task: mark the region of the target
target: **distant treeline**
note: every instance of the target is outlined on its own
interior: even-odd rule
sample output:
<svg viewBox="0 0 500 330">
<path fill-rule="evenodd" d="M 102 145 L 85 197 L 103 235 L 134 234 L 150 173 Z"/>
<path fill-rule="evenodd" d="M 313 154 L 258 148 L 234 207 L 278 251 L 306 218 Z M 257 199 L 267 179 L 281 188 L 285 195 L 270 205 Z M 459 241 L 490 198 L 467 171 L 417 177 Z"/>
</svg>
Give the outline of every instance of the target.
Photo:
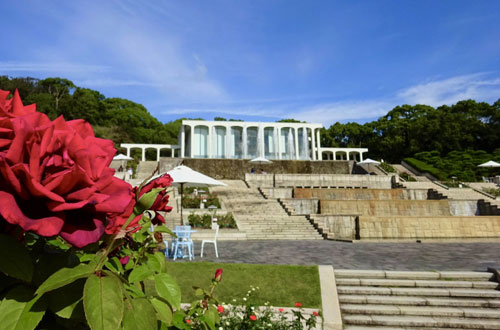
<svg viewBox="0 0 500 330">
<path fill-rule="evenodd" d="M 163 124 L 150 114 L 144 106 L 126 99 L 118 98 L 107 98 L 97 91 L 76 86 L 70 80 L 59 78 L 50 78 L 42 80 L 31 78 L 12 78 L 5 76 L 0 76 L 0 89 L 14 91 L 17 87 L 24 104 L 37 103 L 37 110 L 46 114 L 53 120 L 62 114 L 65 119 L 84 119 L 92 124 L 97 136 L 113 140 L 117 146 L 121 143 L 131 142 L 142 143 L 155 143 L 178 144 L 178 134 L 182 119 Z"/>
<path fill-rule="evenodd" d="M 353 123 L 342 124 L 338 122 L 323 130 L 321 136 L 321 145 L 325 147 L 368 147 L 370 158 L 383 159 L 389 162 L 397 162 L 421 152 L 430 151 L 443 156 L 453 151 L 480 150 L 491 153 L 500 146 L 500 99 L 491 105 L 484 102 L 479 103 L 473 100 L 461 101 L 451 106 L 444 105 L 437 108 L 425 105 L 404 105 L 395 107 L 384 116 L 375 121 L 363 124 Z M 62 115 L 67 119 L 83 118 L 92 124 L 98 136 L 111 139 L 117 144 L 124 142 L 176 144 L 182 118 L 163 124 L 151 115 L 144 106 L 128 100 L 119 98 L 107 98 L 97 91 L 76 86 L 70 80 L 59 78 L 50 78 L 42 80 L 31 78 L 13 78 L 0 75 L 0 89 L 14 91 L 17 87 L 25 104 L 37 103 L 37 109 L 52 118 Z M 226 120 L 217 116 L 216 120 Z"/>
</svg>

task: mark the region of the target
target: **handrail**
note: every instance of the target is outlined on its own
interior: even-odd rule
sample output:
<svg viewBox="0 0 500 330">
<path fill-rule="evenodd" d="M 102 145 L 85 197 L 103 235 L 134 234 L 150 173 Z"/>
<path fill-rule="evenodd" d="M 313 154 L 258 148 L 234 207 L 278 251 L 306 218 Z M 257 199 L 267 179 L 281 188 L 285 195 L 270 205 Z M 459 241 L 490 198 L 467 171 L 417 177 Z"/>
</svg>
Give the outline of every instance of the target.
<svg viewBox="0 0 500 330">
<path fill-rule="evenodd" d="M 477 192 L 486 196 L 491 199 L 496 200 L 497 200 L 497 197 L 490 194 L 484 191 L 480 190 L 476 188 L 470 187 L 472 189 Z"/>
<path fill-rule="evenodd" d="M 434 180 L 433 182 L 432 180 L 433 183 L 447 190 L 451 189 L 447 186 L 438 181 Z"/>
</svg>

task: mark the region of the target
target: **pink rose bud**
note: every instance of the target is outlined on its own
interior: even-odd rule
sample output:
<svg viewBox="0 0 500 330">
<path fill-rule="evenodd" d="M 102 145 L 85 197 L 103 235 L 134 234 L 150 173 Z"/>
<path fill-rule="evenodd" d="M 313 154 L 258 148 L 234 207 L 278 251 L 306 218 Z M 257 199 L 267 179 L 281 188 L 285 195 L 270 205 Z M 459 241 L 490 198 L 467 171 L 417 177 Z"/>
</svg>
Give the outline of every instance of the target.
<svg viewBox="0 0 500 330">
<path fill-rule="evenodd" d="M 125 256 L 125 257 L 120 258 L 120 262 L 122 265 L 126 265 L 129 261 L 130 257 L 129 259 L 129 256 Z"/>
<path fill-rule="evenodd" d="M 222 272 L 224 271 L 220 268 L 216 270 L 214 278 L 217 282 L 220 282 L 222 277 Z"/>
</svg>

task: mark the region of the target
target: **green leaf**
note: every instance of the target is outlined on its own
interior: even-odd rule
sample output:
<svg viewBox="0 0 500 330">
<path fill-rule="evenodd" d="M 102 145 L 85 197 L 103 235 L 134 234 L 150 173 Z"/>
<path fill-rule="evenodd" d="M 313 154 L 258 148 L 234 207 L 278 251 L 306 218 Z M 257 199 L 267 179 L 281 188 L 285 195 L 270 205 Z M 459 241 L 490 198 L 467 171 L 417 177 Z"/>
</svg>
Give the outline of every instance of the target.
<svg viewBox="0 0 500 330">
<path fill-rule="evenodd" d="M 129 283 L 124 283 L 124 286 L 128 293 L 133 297 L 145 297 L 145 295 L 140 284 L 140 283 L 131 284 Z"/>
<path fill-rule="evenodd" d="M 83 310 L 83 288 L 85 283 L 85 279 L 80 279 L 53 291 L 48 294 L 49 305 L 49 309 L 61 317 L 67 319 L 71 318 L 74 319 L 83 318 L 84 315 Z"/>
<path fill-rule="evenodd" d="M 215 330 L 215 324 L 218 320 L 218 313 L 216 309 L 212 306 L 204 313 L 205 319 L 207 324 L 211 330 Z"/>
<path fill-rule="evenodd" d="M 204 295 L 204 291 L 203 289 L 198 287 L 199 288 L 195 288 L 195 296 L 199 296 L 200 297 Z"/>
<path fill-rule="evenodd" d="M 186 316 L 184 312 L 180 311 L 176 311 L 174 314 L 173 321 L 173 325 L 179 329 L 190 329 L 190 327 L 186 324 L 185 319 Z"/>
<path fill-rule="evenodd" d="M 165 262 L 165 256 L 161 252 L 157 252 L 154 254 L 149 254 L 148 257 L 147 262 L 147 266 L 152 270 L 157 273 L 162 273 L 162 269 L 163 270 L 166 263 Z"/>
<path fill-rule="evenodd" d="M 138 215 L 149 209 L 153 204 L 156 199 L 157 195 L 163 190 L 166 188 L 154 188 L 149 192 L 141 196 L 136 205 L 134 208 L 134 214 Z"/>
<path fill-rule="evenodd" d="M 123 317 L 124 306 L 121 282 L 115 276 L 99 277 L 95 275 L 91 275 L 87 280 L 84 287 L 84 292 L 83 301 L 85 314 L 89 325 L 94 330 L 113 330 L 119 328 Z"/>
<path fill-rule="evenodd" d="M 154 282 L 155 280 L 155 287 L 157 292 L 159 296 L 163 298 L 175 308 L 179 310 L 181 301 L 181 291 L 177 283 L 171 275 L 164 273 L 155 276 Z"/>
<path fill-rule="evenodd" d="M 173 312 L 171 306 L 169 305 L 165 302 L 157 298 L 153 297 L 152 299 L 151 297 L 151 303 L 156 311 L 158 319 L 165 323 L 165 324 L 170 326 L 172 322 L 173 318 Z"/>
<path fill-rule="evenodd" d="M 165 226 L 161 225 L 162 226 L 156 226 L 154 230 L 154 232 L 158 232 L 165 233 L 169 234 L 169 235 L 174 237 L 176 236 L 170 229 Z"/>
<path fill-rule="evenodd" d="M 93 268 L 85 264 L 81 264 L 73 268 L 63 268 L 56 272 L 52 275 L 44 282 L 43 282 L 34 294 L 41 295 L 48 291 L 54 290 L 61 287 L 73 282 L 78 279 L 83 278 L 90 276 L 94 272 Z"/>
<path fill-rule="evenodd" d="M 47 303 L 45 298 L 37 297 L 33 298 L 33 289 L 23 286 L 17 286 L 9 291 L 0 305 L 0 327 L 4 330 L 30 330 L 36 327 L 45 313 Z"/>
<path fill-rule="evenodd" d="M 126 311 L 123 321 L 123 330 L 153 330 L 157 329 L 157 319 L 156 315 L 155 310 L 151 304 L 147 299 L 143 298 L 136 299 L 130 299 L 125 303 Z"/>
<path fill-rule="evenodd" d="M 62 268 L 72 268 L 80 264 L 79 258 L 74 255 L 64 252 L 66 253 L 45 253 L 40 256 L 36 263 L 32 283 L 37 287 L 41 285 L 45 281 L 52 275 Z"/>
<path fill-rule="evenodd" d="M 131 283 L 135 283 L 141 281 L 154 274 L 154 273 L 149 267 L 145 265 L 140 265 L 142 266 L 139 266 L 133 270 L 132 271 L 129 276 L 129 282 Z"/>
<path fill-rule="evenodd" d="M 113 257 L 105 263 L 105 266 L 110 270 L 115 272 L 119 274 L 123 274 L 123 267 L 120 261 L 117 257 Z"/>
<path fill-rule="evenodd" d="M 23 244 L 10 236 L 4 234 L 0 234 L 0 271 L 10 276 L 26 282 L 30 282 L 33 275 L 33 264 L 27 251 Z"/>
</svg>

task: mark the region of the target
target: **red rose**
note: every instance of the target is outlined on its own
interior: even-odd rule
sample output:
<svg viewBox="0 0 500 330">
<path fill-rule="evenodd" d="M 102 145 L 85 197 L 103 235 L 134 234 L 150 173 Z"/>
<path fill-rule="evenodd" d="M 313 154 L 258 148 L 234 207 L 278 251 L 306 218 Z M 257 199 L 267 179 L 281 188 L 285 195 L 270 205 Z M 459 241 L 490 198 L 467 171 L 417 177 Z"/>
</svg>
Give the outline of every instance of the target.
<svg viewBox="0 0 500 330">
<path fill-rule="evenodd" d="M 217 307 L 218 313 L 223 313 L 224 311 L 224 307 L 221 305 L 220 305 Z"/>
<path fill-rule="evenodd" d="M 214 278 L 217 282 L 220 282 L 222 277 L 222 274 L 223 270 L 219 268 L 219 269 L 216 270 Z"/>
<path fill-rule="evenodd" d="M 186 319 L 185 321 L 187 324 L 191 324 L 191 320 L 190 319 Z"/>
<path fill-rule="evenodd" d="M 129 256 L 126 256 L 119 259 L 119 260 L 122 265 L 126 265 L 129 261 L 130 257 L 129 259 Z"/>
<path fill-rule="evenodd" d="M 123 212 L 131 201 L 131 185 L 114 177 L 114 170 L 108 167 L 116 151 L 111 141 L 96 138 L 90 125 L 82 120 L 65 121 L 61 116 L 52 122 L 46 115 L 35 111 L 35 105 L 23 106 L 17 90 L 12 99 L 7 100 L 8 92 L 0 91 L 0 221 L 4 220 L 13 225 L 18 225 L 25 231 L 32 231 L 42 236 L 50 236 L 59 235 L 78 248 L 97 241 L 104 234 L 107 218 Z"/>
<path fill-rule="evenodd" d="M 257 317 L 254 315 L 250 315 L 249 318 L 250 320 L 255 321 L 257 320 Z"/>
<path fill-rule="evenodd" d="M 279 312 L 283 312 L 285 310 L 283 308 L 279 308 Z"/>
<path fill-rule="evenodd" d="M 319 313 L 315 311 L 314 310 L 313 315 L 317 317 L 318 315 L 319 317 Z"/>
<path fill-rule="evenodd" d="M 301 306 L 302 308 L 302 304 L 300 302 L 296 302 L 295 306 L 300 308 Z"/>
<path fill-rule="evenodd" d="M 171 184 L 172 178 L 167 173 L 143 186 L 138 194 L 137 193 L 137 187 L 130 191 L 130 201 L 125 210 L 120 214 L 115 214 L 107 218 L 109 221 L 106 231 L 107 234 L 113 234 L 118 233 L 122 226 L 128 219 L 132 213 L 136 204 L 135 197 L 137 194 L 139 198 L 150 191 L 155 188 L 165 188 Z M 172 207 L 166 205 L 170 199 L 165 190 L 164 190 L 159 192 L 159 193 L 150 209 L 154 211 L 160 211 L 168 212 L 172 210 Z M 128 226 L 131 230 L 133 232 L 139 229 L 138 223 L 143 214 L 139 214 L 132 220 Z M 162 215 L 157 212 L 155 212 L 155 216 L 152 222 L 155 226 L 166 222 Z"/>
</svg>

